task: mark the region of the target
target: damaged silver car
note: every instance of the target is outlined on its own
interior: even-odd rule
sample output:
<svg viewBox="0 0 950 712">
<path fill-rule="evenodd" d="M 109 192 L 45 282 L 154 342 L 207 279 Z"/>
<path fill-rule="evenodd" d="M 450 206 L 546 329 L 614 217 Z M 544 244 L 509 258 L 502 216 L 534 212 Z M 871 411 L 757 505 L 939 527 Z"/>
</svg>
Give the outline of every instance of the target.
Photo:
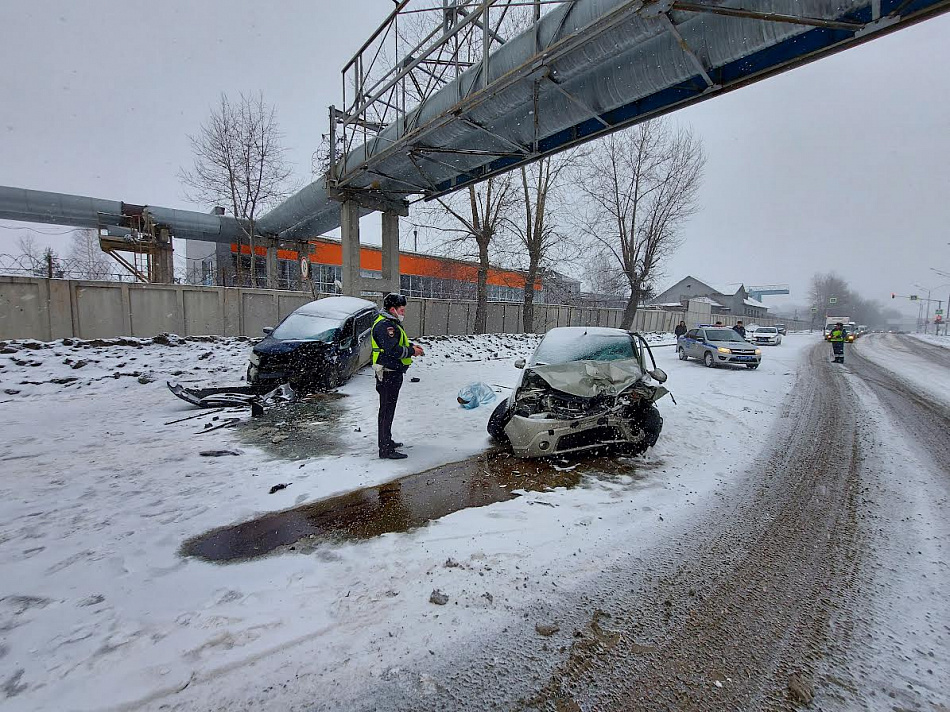
<svg viewBox="0 0 950 712">
<path fill-rule="evenodd" d="M 654 403 L 669 391 L 662 385 L 667 375 L 657 367 L 648 344 L 642 335 L 619 329 L 596 327 L 558 327 L 547 332 L 528 362 L 520 358 L 514 365 L 524 370 L 513 393 L 495 409 L 488 422 L 488 432 L 495 440 L 510 444 L 513 453 L 520 457 L 539 457 L 611 446 L 629 454 L 642 453 L 657 442 L 664 421 Z M 647 356 L 653 369 L 648 371 Z"/>
</svg>

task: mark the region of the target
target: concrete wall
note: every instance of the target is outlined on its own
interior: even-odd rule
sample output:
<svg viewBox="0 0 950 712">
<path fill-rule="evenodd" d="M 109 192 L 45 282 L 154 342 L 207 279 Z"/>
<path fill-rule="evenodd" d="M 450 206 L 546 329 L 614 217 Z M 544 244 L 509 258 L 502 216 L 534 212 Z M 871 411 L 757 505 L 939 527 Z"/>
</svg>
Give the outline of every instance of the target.
<svg viewBox="0 0 950 712">
<path fill-rule="evenodd" d="M 45 341 L 67 337 L 88 339 L 124 336 L 150 337 L 165 332 L 189 335 L 260 336 L 264 327 L 273 325 L 312 298 L 310 294 L 277 290 L 171 285 L 152 285 L 0 276 L 0 339 L 36 339 Z M 410 298 L 405 322 L 409 335 L 473 334 L 475 302 Z M 619 326 L 623 310 L 547 305 L 535 305 L 535 331 L 543 333 L 556 326 Z M 712 323 L 709 305 L 691 302 L 687 313 L 639 309 L 633 327 L 640 331 L 672 331 L 681 318 L 691 327 L 701 323 Z M 521 304 L 492 303 L 488 304 L 488 331 L 494 333 L 519 333 L 523 330 Z M 761 325 L 770 325 L 781 319 L 765 318 L 756 321 Z M 716 317 L 731 327 L 737 317 Z M 796 325 L 789 323 L 789 328 L 808 328 L 804 321 Z"/>
</svg>

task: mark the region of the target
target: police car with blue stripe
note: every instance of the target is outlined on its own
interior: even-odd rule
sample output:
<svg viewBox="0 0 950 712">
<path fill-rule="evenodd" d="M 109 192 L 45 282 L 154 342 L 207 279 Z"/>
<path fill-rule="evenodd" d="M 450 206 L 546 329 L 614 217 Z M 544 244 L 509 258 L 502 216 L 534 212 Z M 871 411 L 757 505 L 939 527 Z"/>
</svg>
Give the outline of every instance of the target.
<svg viewBox="0 0 950 712">
<path fill-rule="evenodd" d="M 749 369 L 756 369 L 761 361 L 761 350 L 752 345 L 736 331 L 728 327 L 703 325 L 697 328 L 689 330 L 677 339 L 677 353 L 680 359 L 684 361 L 693 358 L 700 360 L 708 367 L 726 366 L 745 366 Z"/>
</svg>

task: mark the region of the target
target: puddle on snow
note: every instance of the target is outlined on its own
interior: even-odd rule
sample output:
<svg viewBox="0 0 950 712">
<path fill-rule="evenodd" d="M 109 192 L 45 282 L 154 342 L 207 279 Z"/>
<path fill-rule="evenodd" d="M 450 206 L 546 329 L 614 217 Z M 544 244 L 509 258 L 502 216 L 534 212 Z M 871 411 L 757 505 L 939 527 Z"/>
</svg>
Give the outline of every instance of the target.
<svg viewBox="0 0 950 712">
<path fill-rule="evenodd" d="M 621 476 L 641 480 L 646 477 L 639 470 L 651 469 L 656 464 L 620 457 L 594 457 L 547 460 L 520 460 L 503 451 L 493 450 L 471 459 L 438 467 L 377 486 L 365 488 L 298 507 L 268 514 L 254 520 L 216 529 L 184 542 L 181 555 L 222 562 L 260 557 L 277 549 L 300 543 L 299 549 L 309 549 L 321 542 L 369 538 L 392 532 L 404 532 L 459 510 L 509 500 L 517 496 L 512 490 L 542 491 L 558 487 L 576 487 L 583 478 L 614 479 Z"/>
<path fill-rule="evenodd" d="M 341 401 L 345 396 L 335 393 L 323 394 L 313 394 L 296 403 L 267 407 L 262 415 L 243 421 L 234 428 L 237 437 L 244 443 L 261 448 L 275 457 L 286 460 L 297 460 L 330 454 L 342 454 L 347 451 L 343 435 L 346 430 L 342 422 L 345 411 Z"/>
</svg>

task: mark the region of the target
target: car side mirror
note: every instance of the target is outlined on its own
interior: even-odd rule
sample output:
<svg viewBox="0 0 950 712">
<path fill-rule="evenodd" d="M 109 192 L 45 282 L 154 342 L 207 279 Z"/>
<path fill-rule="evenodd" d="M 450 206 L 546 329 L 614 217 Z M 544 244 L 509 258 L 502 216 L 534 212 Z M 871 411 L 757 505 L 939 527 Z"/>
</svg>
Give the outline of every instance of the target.
<svg viewBox="0 0 950 712">
<path fill-rule="evenodd" d="M 662 385 L 668 379 L 668 375 L 663 370 L 659 368 L 655 368 L 654 370 L 648 372 L 648 375 Z"/>
<path fill-rule="evenodd" d="M 514 362 L 514 366 L 519 369 L 523 369 L 526 365 L 526 362 L 524 358 L 519 358 Z"/>
<path fill-rule="evenodd" d="M 270 334 L 274 331 L 274 327 L 264 327 L 262 330 L 265 335 L 269 335 Z"/>
</svg>

